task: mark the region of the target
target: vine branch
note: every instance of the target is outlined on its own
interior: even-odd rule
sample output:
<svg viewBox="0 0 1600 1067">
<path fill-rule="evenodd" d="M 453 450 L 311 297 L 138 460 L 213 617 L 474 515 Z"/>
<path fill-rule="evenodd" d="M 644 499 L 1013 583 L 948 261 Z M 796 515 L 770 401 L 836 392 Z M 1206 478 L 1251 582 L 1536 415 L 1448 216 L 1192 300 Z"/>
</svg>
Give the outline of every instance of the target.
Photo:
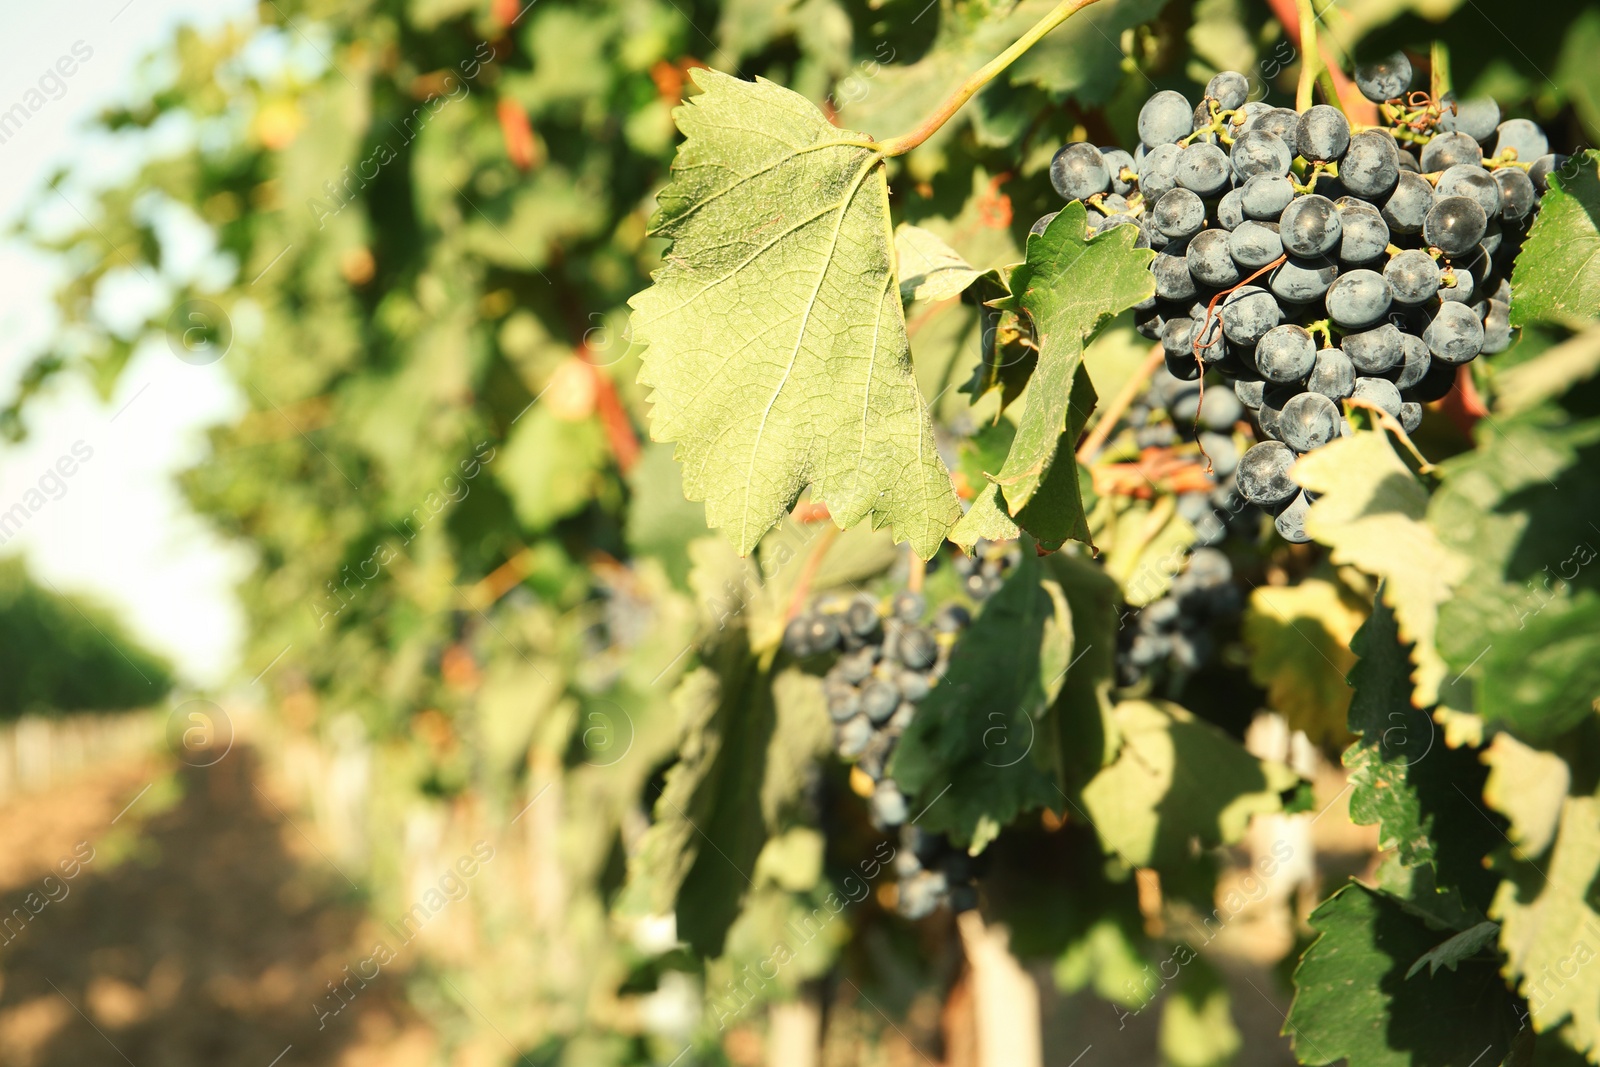
<svg viewBox="0 0 1600 1067">
<path fill-rule="evenodd" d="M 1051 31 L 1073 14 L 1098 0 L 1063 0 L 1060 4 L 1003 52 L 970 76 L 926 119 L 910 133 L 881 142 L 876 142 L 872 147 L 886 156 L 898 156 L 909 152 L 920 145 L 939 129 L 970 99 Z"/>
</svg>

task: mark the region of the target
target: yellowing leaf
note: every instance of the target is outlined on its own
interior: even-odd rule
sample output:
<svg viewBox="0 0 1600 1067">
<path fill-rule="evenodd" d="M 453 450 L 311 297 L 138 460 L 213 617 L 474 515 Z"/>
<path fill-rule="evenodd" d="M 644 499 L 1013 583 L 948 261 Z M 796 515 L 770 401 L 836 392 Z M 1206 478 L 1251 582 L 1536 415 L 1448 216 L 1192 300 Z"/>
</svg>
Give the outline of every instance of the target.
<svg viewBox="0 0 1600 1067">
<path fill-rule="evenodd" d="M 1227 734 L 1176 705 L 1164 702 L 1124 701 L 1115 708 L 1115 720 L 1124 743 L 1116 761 L 1096 775 L 1082 790 L 1082 802 L 1104 846 L 1135 867 L 1188 862 L 1192 842 L 1207 848 L 1240 840 L 1254 814 L 1281 811 L 1280 793 L 1294 785 L 1298 777 L 1282 764 L 1258 760 Z"/>
<path fill-rule="evenodd" d="M 1345 736 L 1345 720 L 1353 692 L 1345 678 L 1356 661 L 1349 644 L 1366 615 L 1346 599 L 1335 582 L 1310 577 L 1294 587 L 1260 586 L 1253 591 L 1242 622 L 1243 638 L 1250 651 L 1250 672 L 1253 680 L 1267 689 L 1269 706 L 1285 715 L 1293 729 L 1304 730 L 1313 741 Z"/>
<path fill-rule="evenodd" d="M 838 130 L 804 97 L 767 81 L 746 82 L 718 72 L 697 69 L 692 75 L 703 92 L 674 112 L 685 139 L 673 166 L 673 181 L 661 194 L 653 233 L 673 241 L 651 287 L 633 298 L 635 336 L 647 344 L 639 380 L 652 388 L 651 436 L 676 443 L 688 497 L 706 502 L 709 525 L 725 528 L 741 553 L 748 553 L 809 484 L 842 528 L 869 518 L 929 558 L 961 513 L 949 475 L 934 446 L 931 423 L 913 376 L 896 272 L 883 158 L 863 135 Z"/>
</svg>

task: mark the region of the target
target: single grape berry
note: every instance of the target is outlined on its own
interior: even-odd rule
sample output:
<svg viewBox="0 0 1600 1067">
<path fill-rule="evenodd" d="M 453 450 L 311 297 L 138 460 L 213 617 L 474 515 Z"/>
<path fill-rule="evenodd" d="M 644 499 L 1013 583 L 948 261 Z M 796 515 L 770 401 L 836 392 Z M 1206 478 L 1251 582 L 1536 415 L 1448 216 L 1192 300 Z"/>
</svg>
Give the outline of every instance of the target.
<svg viewBox="0 0 1600 1067">
<path fill-rule="evenodd" d="M 1463 133 L 1480 142 L 1485 142 L 1493 136 L 1500 121 L 1500 108 L 1492 98 L 1480 98 L 1464 101 L 1455 101 L 1446 93 L 1444 111 L 1439 120 L 1438 127 L 1442 131 Z"/>
<path fill-rule="evenodd" d="M 1348 120 L 1339 109 L 1325 104 L 1317 104 L 1300 115 L 1295 143 L 1296 153 L 1308 161 L 1336 161 L 1342 157 L 1350 144 L 1351 133 Z"/>
<path fill-rule="evenodd" d="M 1153 208 L 1152 216 L 1155 227 L 1170 239 L 1186 239 L 1199 233 L 1205 226 L 1205 206 L 1199 195 L 1185 188 L 1174 188 L 1163 195 Z"/>
<path fill-rule="evenodd" d="M 1235 110 L 1244 106 L 1248 98 L 1250 84 L 1243 74 L 1232 71 L 1223 71 L 1212 77 L 1207 84 L 1205 91 L 1206 98 L 1216 102 L 1219 109 L 1224 111 Z"/>
<path fill-rule="evenodd" d="M 1215 288 L 1225 288 L 1239 282 L 1241 275 L 1230 253 L 1229 232 L 1217 229 L 1210 229 L 1198 234 L 1189 243 L 1186 254 L 1186 261 L 1191 274 L 1199 283 Z"/>
<path fill-rule="evenodd" d="M 1286 503 L 1300 490 L 1288 474 L 1295 460 L 1294 452 L 1286 445 L 1276 440 L 1255 444 L 1241 457 L 1236 477 L 1240 491 L 1248 501 L 1262 507 L 1270 507 Z"/>
<path fill-rule="evenodd" d="M 1285 404 L 1279 419 L 1279 435 L 1282 441 L 1297 453 L 1309 452 L 1330 442 L 1338 436 L 1340 414 L 1337 406 L 1332 400 L 1317 392 L 1304 392 L 1294 397 Z"/>
<path fill-rule="evenodd" d="M 1441 271 L 1436 261 L 1421 249 L 1407 249 L 1392 257 L 1383 269 L 1383 276 L 1390 286 L 1395 303 L 1408 306 L 1422 305 L 1437 295 L 1440 284 Z"/>
<path fill-rule="evenodd" d="M 1364 327 L 1379 321 L 1388 310 L 1392 299 L 1391 289 L 1380 273 L 1366 269 L 1357 269 L 1342 274 L 1331 284 L 1324 299 L 1328 314 L 1337 325 L 1352 329 Z"/>
<path fill-rule="evenodd" d="M 1357 65 L 1354 75 L 1357 87 L 1366 98 L 1375 103 L 1383 103 L 1401 97 L 1410 87 L 1413 74 L 1410 62 L 1402 52 L 1396 52 L 1373 62 Z"/>
<path fill-rule="evenodd" d="M 1442 172 L 1456 165 L 1480 166 L 1483 158 L 1482 148 L 1476 140 L 1463 133 L 1443 133 L 1435 136 L 1421 149 L 1420 160 L 1422 170 L 1427 173 Z"/>
<path fill-rule="evenodd" d="M 1426 342 L 1414 332 L 1403 332 L 1401 336 L 1402 350 L 1402 363 L 1394 379 L 1397 388 L 1403 391 L 1409 390 L 1419 383 L 1430 367 L 1431 357 Z"/>
<path fill-rule="evenodd" d="M 1425 241 L 1450 257 L 1465 254 L 1482 240 L 1487 230 L 1487 216 L 1478 201 L 1462 196 L 1440 198 L 1430 210 L 1424 222 L 1423 235 Z"/>
<path fill-rule="evenodd" d="M 1256 174 L 1245 181 L 1238 191 L 1243 215 L 1249 219 L 1276 223 L 1295 196 L 1293 184 L 1288 178 L 1280 175 Z"/>
<path fill-rule="evenodd" d="M 788 654 L 796 658 L 804 658 L 812 654 L 809 639 L 809 619 L 801 615 L 789 621 L 786 625 L 782 640 L 783 647 Z"/>
<path fill-rule="evenodd" d="M 1310 542 L 1311 538 L 1305 529 L 1306 515 L 1314 499 L 1310 494 L 1302 490 L 1296 496 L 1274 519 L 1275 530 L 1288 542 L 1297 544 Z"/>
<path fill-rule="evenodd" d="M 1193 191 L 1203 197 L 1209 198 L 1220 195 L 1228 184 L 1231 172 L 1227 156 L 1215 145 L 1203 143 L 1193 143 L 1183 149 L 1175 165 L 1174 175 L 1179 187 Z"/>
<path fill-rule="evenodd" d="M 1382 197 L 1395 187 L 1399 173 L 1399 152 L 1391 135 L 1386 131 L 1374 129 L 1363 131 L 1353 136 L 1339 165 L 1339 181 L 1350 194 L 1373 200 Z"/>
<path fill-rule="evenodd" d="M 1099 146 L 1098 150 L 1109 175 L 1111 192 L 1125 196 L 1135 190 L 1137 170 L 1133 156 L 1123 149 L 1112 146 Z"/>
<path fill-rule="evenodd" d="M 1185 256 L 1186 246 L 1182 241 L 1174 241 L 1155 256 L 1151 263 L 1151 270 L 1155 278 L 1157 296 L 1164 300 L 1181 301 L 1192 299 L 1197 293 L 1195 282 L 1188 269 Z"/>
<path fill-rule="evenodd" d="M 1525 119 L 1510 119 L 1498 125 L 1494 153 L 1496 158 L 1508 158 L 1528 162 L 1538 159 L 1549 151 L 1548 141 L 1544 133 L 1535 123 Z"/>
<path fill-rule="evenodd" d="M 1386 379 L 1377 377 L 1357 377 L 1353 394 L 1353 398 L 1371 403 L 1392 416 L 1398 418 L 1402 401 L 1399 392 L 1394 383 Z"/>
<path fill-rule="evenodd" d="M 1243 207 L 1243 196 L 1240 189 L 1231 189 L 1218 201 L 1215 212 L 1217 226 L 1231 232 L 1244 221 L 1246 217 Z"/>
<path fill-rule="evenodd" d="M 1180 93 L 1170 90 L 1156 92 L 1140 109 L 1137 125 L 1139 138 L 1144 145 L 1151 146 L 1178 142 L 1192 132 L 1192 107 Z"/>
<path fill-rule="evenodd" d="M 1436 193 L 1433 185 L 1416 173 L 1404 172 L 1399 175 L 1396 185 L 1383 203 L 1381 216 L 1389 231 L 1396 234 L 1407 235 L 1420 233 L 1428 212 L 1436 201 Z"/>
<path fill-rule="evenodd" d="M 1269 288 L 1279 299 L 1290 304 L 1305 304 L 1323 297 L 1339 273 L 1339 267 L 1330 260 L 1322 258 L 1310 259 L 1300 259 L 1292 256 L 1269 275 Z"/>
<path fill-rule="evenodd" d="M 1102 154 L 1091 144 L 1075 142 L 1066 145 L 1055 153 L 1050 166 L 1051 183 L 1065 200 L 1082 200 L 1110 189 L 1111 177 Z"/>
<path fill-rule="evenodd" d="M 910 623 L 920 620 L 926 608 L 926 600 L 922 594 L 908 590 L 904 590 L 895 595 L 892 602 L 892 610 L 895 618 Z"/>
<path fill-rule="evenodd" d="M 1284 247 L 1290 254 L 1301 257 L 1318 257 L 1333 250 L 1340 240 L 1342 229 L 1337 211 L 1332 201 L 1316 193 L 1294 199 L 1284 210 L 1279 219 L 1279 231 Z"/>
<path fill-rule="evenodd" d="M 1224 300 L 1221 314 L 1224 333 L 1229 340 L 1242 345 L 1253 345 L 1282 319 L 1282 310 L 1269 292 L 1253 285 L 1237 289 Z"/>
<path fill-rule="evenodd" d="M 1503 351 L 1510 345 L 1512 337 L 1509 319 L 1509 305 L 1501 300 L 1492 298 L 1473 308 L 1483 321 L 1485 335 L 1480 352 L 1492 354 Z"/>
<path fill-rule="evenodd" d="M 1355 368 L 1348 356 L 1340 348 L 1324 348 L 1317 353 L 1313 369 L 1306 380 L 1307 389 L 1335 401 L 1342 400 L 1352 395 L 1356 376 Z"/>
<path fill-rule="evenodd" d="M 1374 206 L 1358 198 L 1346 196 L 1335 201 L 1341 224 L 1341 237 L 1337 256 L 1344 263 L 1353 265 L 1371 262 L 1383 254 L 1390 242 L 1390 230 L 1384 218 Z"/>
<path fill-rule="evenodd" d="M 1451 364 L 1467 363 L 1480 353 L 1484 339 L 1484 326 L 1468 306 L 1462 303 L 1446 302 L 1441 305 L 1423 334 L 1431 355 L 1437 360 Z"/>
<path fill-rule="evenodd" d="M 1300 326 L 1292 324 L 1282 324 L 1271 329 L 1260 339 L 1255 350 L 1255 366 L 1266 380 L 1277 383 L 1287 383 L 1301 380 L 1309 374 L 1316 361 L 1316 347 L 1310 333 Z"/>
<path fill-rule="evenodd" d="M 1500 219 L 1506 223 L 1519 223 L 1532 213 L 1537 203 L 1538 193 L 1529 172 L 1516 167 L 1502 167 L 1493 172 L 1493 179 L 1498 187 L 1501 201 Z"/>
<path fill-rule="evenodd" d="M 1401 410 L 1399 418 L 1402 428 L 1407 434 L 1415 433 L 1420 427 L 1422 421 L 1423 411 L 1422 406 L 1415 402 L 1404 402 L 1401 406 Z"/>
<path fill-rule="evenodd" d="M 1283 139 L 1272 133 L 1259 129 L 1246 132 L 1235 141 L 1230 150 L 1229 158 L 1235 173 L 1241 182 L 1257 175 L 1287 176 L 1295 153 Z"/>
<path fill-rule="evenodd" d="M 1492 218 L 1500 213 L 1501 207 L 1500 188 L 1494 177 L 1480 166 L 1465 164 L 1456 164 L 1444 171 L 1438 179 L 1437 192 L 1438 197 L 1466 196 L 1476 201 L 1483 209 L 1487 217 Z"/>
<path fill-rule="evenodd" d="M 1230 255 L 1239 266 L 1251 271 L 1264 267 L 1283 255 L 1283 248 L 1276 224 L 1251 220 L 1242 223 L 1228 235 L 1228 247 Z"/>
<path fill-rule="evenodd" d="M 1365 331 L 1347 333 L 1341 340 L 1340 347 L 1359 374 L 1374 375 L 1383 373 L 1400 364 L 1403 354 L 1400 330 L 1391 323 L 1386 322 Z"/>
</svg>

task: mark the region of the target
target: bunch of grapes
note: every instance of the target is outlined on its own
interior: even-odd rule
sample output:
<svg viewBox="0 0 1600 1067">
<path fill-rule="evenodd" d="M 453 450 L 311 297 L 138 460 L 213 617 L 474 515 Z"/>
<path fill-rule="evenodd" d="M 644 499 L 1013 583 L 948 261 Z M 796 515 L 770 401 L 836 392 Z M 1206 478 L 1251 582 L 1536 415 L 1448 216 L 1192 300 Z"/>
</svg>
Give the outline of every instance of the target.
<svg viewBox="0 0 1600 1067">
<path fill-rule="evenodd" d="M 1237 473 L 1241 452 L 1233 431 L 1246 412 L 1234 393 L 1220 388 L 1202 392 L 1197 381 L 1183 379 L 1159 368 L 1142 394 L 1124 411 L 1123 422 L 1132 430 L 1135 443 L 1141 450 L 1191 448 L 1197 463 L 1203 456 L 1215 485 L 1210 490 L 1191 488 L 1177 493 L 1177 513 L 1195 529 L 1195 543 L 1205 548 L 1218 545 L 1231 536 L 1253 539 L 1257 532 L 1257 521 L 1238 490 Z"/>
<path fill-rule="evenodd" d="M 930 834 L 908 822 L 910 799 L 886 771 L 896 745 L 916 715 L 918 707 L 948 668 L 951 651 L 973 616 L 956 601 L 940 606 L 928 621 L 928 605 L 923 594 L 903 589 L 885 602 L 864 593 L 849 597 L 826 593 L 787 625 L 783 640 L 785 650 L 797 659 L 834 655 L 823 681 L 837 755 L 853 765 L 852 779 L 868 797 L 873 825 L 881 831 L 899 830 L 902 846 L 895 859 L 899 879 L 899 911 L 911 918 L 922 918 L 946 901 L 957 912 L 977 905 L 971 858 L 937 834 Z M 957 552 L 954 567 L 966 593 L 980 604 L 1000 587 L 1010 569 L 1020 561 L 1020 545 L 979 541 L 971 558 Z"/>
<path fill-rule="evenodd" d="M 1200 669 L 1214 654 L 1214 630 L 1236 618 L 1242 606 L 1239 591 L 1233 580 L 1233 568 L 1227 556 L 1215 548 L 1201 547 L 1189 556 L 1185 569 L 1174 579 L 1168 591 L 1133 615 L 1132 624 L 1120 628 L 1117 661 L 1119 683 L 1133 686 L 1153 670 L 1163 667 L 1186 674 Z"/>
<path fill-rule="evenodd" d="M 1464 363 L 1509 346 L 1510 267 L 1534 216 L 1549 173 L 1562 163 L 1536 125 L 1520 118 L 1502 122 L 1493 101 L 1437 102 L 1410 92 L 1411 64 L 1400 54 L 1356 71 L 1359 90 L 1381 107 L 1386 126 L 1354 130 L 1339 108 L 1318 104 L 1301 113 L 1248 99 L 1248 81 L 1236 71 L 1216 75 L 1196 108 L 1176 91 L 1158 91 L 1140 110 L 1136 152 L 1069 143 L 1053 157 L 1050 177 L 1061 196 L 1087 204 L 1091 235 L 1121 224 L 1138 228 L 1137 245 L 1154 249 L 1155 296 L 1137 308 L 1140 332 L 1163 343 L 1171 376 L 1192 382 L 1213 368 L 1229 382 L 1265 437 L 1239 458 L 1236 479 L 1243 497 L 1274 514 L 1278 533 L 1292 542 L 1305 542 L 1304 517 L 1311 499 L 1287 474 L 1295 459 L 1350 431 L 1338 403 L 1353 399 L 1386 413 L 1410 433 L 1420 424 L 1423 403 L 1444 398 Z M 1034 224 L 1041 233 L 1053 214 Z"/>
</svg>

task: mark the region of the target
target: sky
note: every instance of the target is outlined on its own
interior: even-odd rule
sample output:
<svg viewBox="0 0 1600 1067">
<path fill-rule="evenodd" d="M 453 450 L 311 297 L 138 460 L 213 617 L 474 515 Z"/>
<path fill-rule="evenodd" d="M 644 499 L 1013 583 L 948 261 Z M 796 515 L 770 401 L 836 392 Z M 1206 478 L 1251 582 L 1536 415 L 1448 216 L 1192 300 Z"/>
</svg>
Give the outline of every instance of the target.
<svg viewBox="0 0 1600 1067">
<path fill-rule="evenodd" d="M 34 509 L 20 531 L 0 542 L 0 556 L 25 555 L 36 577 L 62 592 L 86 595 L 112 609 L 138 638 L 173 661 L 185 683 L 213 687 L 250 668 L 238 662 L 245 621 L 231 590 L 251 565 L 248 554 L 218 537 L 185 506 L 173 474 L 204 459 L 204 427 L 233 418 L 244 406 L 221 361 L 200 367 L 180 360 L 158 339 L 137 350 L 114 395 L 104 403 L 78 375 L 64 375 L 29 413 L 30 438 L 20 445 L 0 444 L 0 515 L 21 501 Z M 57 223 L 80 224 L 91 204 L 80 187 L 57 194 L 44 191 L 47 177 L 62 164 L 81 166 L 105 181 L 129 172 L 133 157 L 87 135 L 87 123 L 100 108 L 127 97 L 138 84 L 142 58 L 168 40 L 179 23 L 213 27 L 254 10 L 251 0 L 90 0 L 72 5 L 7 3 L 0 43 L 0 114 L 39 88 L 47 102 L 0 145 L 0 230 L 35 210 Z M 9 401 L 20 372 L 43 350 L 56 320 L 51 296 L 65 269 L 7 236 L 0 236 L 0 395 Z M 161 299 L 160 283 L 128 273 L 104 285 L 96 306 L 113 319 Z M 189 242 L 197 271 L 208 267 L 206 241 L 199 235 Z"/>
</svg>

